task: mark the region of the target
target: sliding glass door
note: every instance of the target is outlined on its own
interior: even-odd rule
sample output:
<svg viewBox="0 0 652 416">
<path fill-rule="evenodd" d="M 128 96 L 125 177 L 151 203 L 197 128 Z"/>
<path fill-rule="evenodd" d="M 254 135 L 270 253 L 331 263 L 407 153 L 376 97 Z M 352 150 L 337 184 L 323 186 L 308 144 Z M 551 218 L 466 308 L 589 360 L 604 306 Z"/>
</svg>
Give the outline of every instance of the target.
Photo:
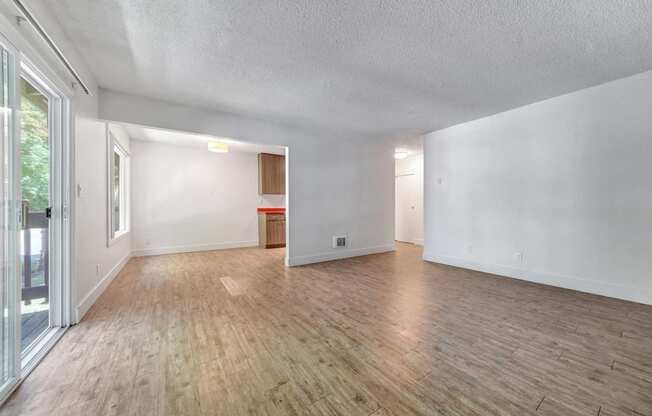
<svg viewBox="0 0 652 416">
<path fill-rule="evenodd" d="M 14 170 L 15 172 L 16 114 L 17 102 L 15 94 L 15 54 L 8 46 L 4 39 L 0 38 L 1 65 L 0 70 L 0 133 L 1 137 L 0 144 L 0 255 L 1 272 L 0 281 L 0 307 L 2 311 L 0 334 L 0 397 L 4 397 L 14 386 L 18 379 L 17 369 L 19 369 L 17 349 L 18 330 L 17 323 L 17 274 L 18 270 L 17 255 L 17 227 L 18 223 L 14 196 L 16 191 Z"/>
<path fill-rule="evenodd" d="M 38 82 L 30 79 L 26 75 L 22 75 L 19 81 L 20 89 L 20 175 L 21 207 L 24 220 L 21 225 L 20 237 L 21 295 L 20 303 L 21 323 L 21 352 L 24 354 L 34 347 L 51 326 L 50 317 L 50 302 L 49 284 L 50 278 L 49 249 L 50 243 L 49 222 L 51 217 L 52 205 L 50 197 L 50 135 L 49 128 L 50 100 L 47 93 L 39 89 Z"/>
<path fill-rule="evenodd" d="M 0 402 L 14 388 L 17 383 L 45 354 L 61 333 L 60 329 L 69 323 L 69 307 L 63 308 L 69 297 L 63 276 L 68 274 L 69 221 L 64 216 L 69 186 L 67 165 L 69 148 L 64 140 L 65 115 L 63 94 L 35 67 L 0 35 L 0 265 Z"/>
</svg>

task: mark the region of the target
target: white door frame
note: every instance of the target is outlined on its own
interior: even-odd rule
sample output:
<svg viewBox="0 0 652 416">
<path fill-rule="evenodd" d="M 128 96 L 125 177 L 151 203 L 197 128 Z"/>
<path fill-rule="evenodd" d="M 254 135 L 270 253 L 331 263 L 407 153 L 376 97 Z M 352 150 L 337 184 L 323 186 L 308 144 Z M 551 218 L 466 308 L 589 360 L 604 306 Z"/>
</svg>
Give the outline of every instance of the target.
<svg viewBox="0 0 652 416">
<path fill-rule="evenodd" d="M 19 277 L 20 273 L 18 259 L 18 226 L 17 215 L 20 210 L 13 196 L 15 192 L 15 181 L 10 180 L 15 176 L 7 173 L 15 171 L 15 142 L 19 132 L 17 112 L 18 103 L 16 85 L 12 85 L 7 92 L 10 112 L 9 121 L 10 125 L 7 141 L 3 143 L 4 151 L 8 154 L 6 167 L 3 160 L 2 167 L 9 176 L 4 178 L 4 172 L 2 179 L 7 185 L 5 192 L 7 199 L 2 201 L 5 205 L 5 215 L 6 223 L 3 231 L 7 233 L 3 242 L 6 246 L 0 255 L 6 256 L 2 279 L 6 279 L 6 307 L 8 312 L 6 353 L 8 359 L 6 371 L 8 380 L 1 386 L 0 395 L 0 400 L 4 401 L 17 386 L 20 378 L 20 361 L 16 351 L 19 346 L 20 335 L 19 330 L 19 317 L 15 314 L 19 307 L 17 305 L 19 297 L 15 295 L 20 291 Z M 0 44 L 8 53 L 7 71 L 8 82 L 15 84 L 19 52 L 9 40 L 0 33 Z M 14 344 L 11 343 L 13 337 Z"/>
</svg>

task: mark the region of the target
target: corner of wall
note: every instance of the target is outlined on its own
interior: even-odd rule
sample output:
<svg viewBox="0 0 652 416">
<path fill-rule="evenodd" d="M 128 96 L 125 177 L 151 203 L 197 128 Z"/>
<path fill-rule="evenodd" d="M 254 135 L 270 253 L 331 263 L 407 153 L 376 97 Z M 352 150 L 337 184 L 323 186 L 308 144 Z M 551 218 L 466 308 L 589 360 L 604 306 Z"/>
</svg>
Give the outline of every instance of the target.
<svg viewBox="0 0 652 416">
<path fill-rule="evenodd" d="M 128 261 L 131 256 L 131 235 L 111 246 L 107 246 L 107 167 L 107 147 L 106 142 L 107 122 L 94 119 L 78 118 L 75 129 L 76 138 L 75 175 L 75 187 L 79 186 L 75 199 L 74 211 L 75 223 L 75 265 L 73 287 L 74 292 L 73 311 L 78 323 Z M 108 273 L 102 274 L 107 269 Z"/>
<path fill-rule="evenodd" d="M 637 288 L 617 285 L 583 278 L 576 276 L 570 276 L 531 270 L 496 264 L 484 263 L 458 257 L 434 253 L 424 250 L 423 257 L 425 261 L 482 272 L 503 277 L 510 278 L 578 291 L 585 293 L 625 300 L 645 304 L 652 305 L 652 293 L 641 290 Z"/>
<path fill-rule="evenodd" d="M 396 247 L 394 243 L 391 244 L 354 249 L 336 251 L 312 255 L 288 257 L 286 260 L 286 265 L 290 267 L 317 263 L 348 258 L 395 251 Z"/>
<path fill-rule="evenodd" d="M 75 308 L 75 323 L 79 323 L 85 315 L 95 303 L 97 300 L 110 284 L 126 265 L 133 255 L 129 253 L 121 259 L 84 297 Z"/>
</svg>

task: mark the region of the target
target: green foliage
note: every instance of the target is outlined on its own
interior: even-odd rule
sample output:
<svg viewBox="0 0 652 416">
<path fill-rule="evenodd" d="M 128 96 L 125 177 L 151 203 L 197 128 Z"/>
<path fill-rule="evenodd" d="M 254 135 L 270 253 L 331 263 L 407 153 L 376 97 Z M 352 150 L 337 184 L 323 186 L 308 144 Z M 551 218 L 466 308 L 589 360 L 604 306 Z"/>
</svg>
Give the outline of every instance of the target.
<svg viewBox="0 0 652 416">
<path fill-rule="evenodd" d="M 36 104 L 30 97 L 22 96 L 21 103 L 21 164 L 22 174 L 21 178 L 22 198 L 29 201 L 31 212 L 44 211 L 49 205 L 49 169 L 48 116 L 47 111 Z M 44 107 L 47 108 L 47 102 Z"/>
</svg>

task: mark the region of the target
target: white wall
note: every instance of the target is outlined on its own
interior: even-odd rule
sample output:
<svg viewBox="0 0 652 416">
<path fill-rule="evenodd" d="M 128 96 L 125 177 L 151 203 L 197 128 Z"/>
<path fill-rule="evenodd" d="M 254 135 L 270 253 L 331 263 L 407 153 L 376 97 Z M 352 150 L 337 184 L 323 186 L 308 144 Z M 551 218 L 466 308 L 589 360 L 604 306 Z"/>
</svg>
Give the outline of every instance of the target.
<svg viewBox="0 0 652 416">
<path fill-rule="evenodd" d="M 82 316 L 113 277 L 111 273 L 119 270 L 124 253 L 130 252 L 127 241 L 110 248 L 106 248 L 106 195 L 102 193 L 106 188 L 106 147 L 104 123 L 94 120 L 98 114 L 98 91 L 96 81 L 82 58 L 55 19 L 51 16 L 47 2 L 40 0 L 29 1 L 28 6 L 69 61 L 80 75 L 90 90 L 90 95 L 86 95 L 80 87 L 70 88 L 74 80 L 32 27 L 25 22 L 19 25 L 15 18 L 17 11 L 12 1 L 0 0 L 0 31 L 10 39 L 48 78 L 62 89 L 70 100 L 73 151 L 75 160 L 72 181 L 74 189 L 78 182 L 85 190 L 79 198 L 73 197 L 71 201 L 73 220 L 71 224 L 73 245 L 71 283 L 71 313 L 73 322 Z M 97 264 L 101 266 L 98 274 L 96 268 Z"/>
<path fill-rule="evenodd" d="M 132 240 L 134 255 L 142 255 L 251 246 L 258 245 L 257 207 L 273 205 L 258 195 L 258 163 L 256 153 L 232 152 L 224 154 L 210 153 L 204 149 L 152 142 L 133 140 L 131 145 L 132 169 L 132 213 L 133 235 Z M 283 206 L 284 196 L 275 196 L 271 200 Z"/>
<path fill-rule="evenodd" d="M 396 191 L 396 207 L 395 211 L 396 217 L 396 232 L 397 240 L 401 240 L 398 235 L 399 223 L 404 224 L 409 224 L 408 231 L 407 242 L 424 245 L 423 197 L 423 154 L 414 154 L 402 159 L 396 160 L 395 165 L 395 173 L 397 186 Z M 413 181 L 412 186 L 404 186 L 405 182 L 399 182 L 403 179 L 407 179 Z M 401 209 L 401 205 L 403 207 L 410 206 L 409 210 Z"/>
<path fill-rule="evenodd" d="M 652 216 L 652 71 L 432 133 L 425 137 L 425 177 L 426 239 L 424 259 L 456 265 L 568 288 L 652 304 Z"/>
<path fill-rule="evenodd" d="M 116 121 L 232 138 L 258 143 L 288 146 L 288 212 L 289 234 L 287 253 L 289 265 L 295 265 L 384 251 L 394 250 L 394 175 L 393 148 L 390 142 L 368 139 L 333 139 L 333 132 L 307 132 L 281 125 L 220 112 L 193 108 L 109 91 L 100 90 L 100 114 L 102 118 Z M 332 236 L 346 233 L 349 237 L 349 247 L 345 249 L 332 249 Z"/>
<path fill-rule="evenodd" d="M 286 206 L 286 199 L 285 195 L 262 194 L 264 195 L 258 195 L 258 200 L 259 198 L 258 205 L 260 207 L 283 208 Z"/>
<path fill-rule="evenodd" d="M 107 242 L 108 232 L 107 221 L 108 175 L 107 166 L 107 123 L 92 119 L 76 118 L 76 175 L 79 188 L 77 192 L 75 224 L 76 232 L 76 289 L 77 293 L 75 302 L 78 319 L 82 317 L 129 258 L 131 253 L 131 236 L 129 235 L 108 247 Z M 130 140 L 123 128 L 112 123 L 109 127 L 114 136 L 128 152 L 130 148 Z"/>
</svg>

